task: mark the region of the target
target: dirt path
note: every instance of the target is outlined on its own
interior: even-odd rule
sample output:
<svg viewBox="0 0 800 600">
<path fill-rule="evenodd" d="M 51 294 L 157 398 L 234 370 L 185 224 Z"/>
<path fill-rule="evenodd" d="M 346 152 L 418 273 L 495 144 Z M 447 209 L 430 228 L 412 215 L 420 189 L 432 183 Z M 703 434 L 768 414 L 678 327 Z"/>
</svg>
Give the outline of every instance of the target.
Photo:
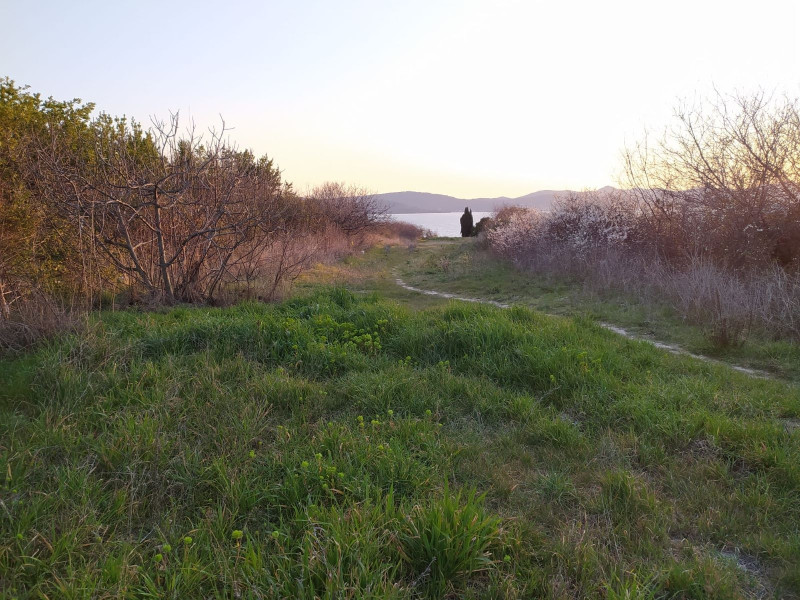
<svg viewBox="0 0 800 600">
<path fill-rule="evenodd" d="M 418 288 L 406 284 L 401 278 L 397 277 L 396 280 L 397 285 L 407 290 L 427 295 L 469 302 L 493 305 L 500 308 L 510 308 L 510 305 L 491 300 L 482 299 L 459 296 L 454 294 Z"/>
<path fill-rule="evenodd" d="M 710 357 L 693 353 L 681 347 L 638 335 L 621 327 L 608 323 L 598 322 L 599 325 L 628 339 L 646 342 L 658 348 L 677 355 L 686 356 L 712 364 L 723 365 L 740 372 L 756 378 L 778 380 L 780 379 L 767 372 L 729 363 Z M 399 276 L 395 278 L 397 285 L 407 290 L 427 295 L 462 301 L 492 305 L 501 308 L 510 308 L 511 305 L 491 300 L 461 296 L 450 293 L 418 288 L 405 283 Z"/>
</svg>

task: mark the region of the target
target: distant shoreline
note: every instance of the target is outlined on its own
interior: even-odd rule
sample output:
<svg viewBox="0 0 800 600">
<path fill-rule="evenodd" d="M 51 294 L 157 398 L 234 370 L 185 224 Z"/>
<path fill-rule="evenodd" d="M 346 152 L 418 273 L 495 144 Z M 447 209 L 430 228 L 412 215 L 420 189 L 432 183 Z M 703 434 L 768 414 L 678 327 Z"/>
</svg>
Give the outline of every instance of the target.
<svg viewBox="0 0 800 600">
<path fill-rule="evenodd" d="M 416 214 L 461 212 L 466 207 L 478 212 L 493 212 L 505 206 L 518 206 L 545 211 L 549 211 L 557 200 L 570 194 L 580 194 L 584 192 L 572 192 L 568 190 L 541 190 L 536 192 L 515 198 L 504 197 L 463 199 L 440 194 L 407 191 L 378 194 L 375 195 L 376 200 L 392 214 Z M 599 191 L 614 190 L 610 186 Z"/>
<path fill-rule="evenodd" d="M 433 232 L 440 237 L 460 237 L 460 217 L 463 213 L 463 209 L 459 211 L 435 212 L 407 213 L 390 213 L 389 216 L 395 220 L 408 222 Z M 473 217 L 475 224 L 483 217 L 491 216 L 492 212 L 488 211 L 473 211 Z"/>
</svg>

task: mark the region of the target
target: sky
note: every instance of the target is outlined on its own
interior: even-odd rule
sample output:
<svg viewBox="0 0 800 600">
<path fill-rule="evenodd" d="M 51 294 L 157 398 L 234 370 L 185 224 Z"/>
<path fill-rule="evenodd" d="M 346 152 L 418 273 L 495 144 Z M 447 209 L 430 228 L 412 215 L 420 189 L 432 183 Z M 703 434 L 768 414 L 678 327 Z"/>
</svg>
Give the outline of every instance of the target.
<svg viewBox="0 0 800 600">
<path fill-rule="evenodd" d="M 587 189 L 620 182 L 622 148 L 642 137 L 644 130 L 663 130 L 679 100 L 702 98 L 716 90 L 747 92 L 758 89 L 800 96 L 800 4 L 795 0 L 609 0 L 597 1 L 480 0 L 180 1 L 0 0 L 0 74 L 47 96 L 95 102 L 99 110 L 148 122 L 179 110 L 183 122 L 205 129 L 225 122 L 236 145 L 272 157 L 300 192 L 325 181 L 346 181 L 379 193 L 408 190 L 442 193 L 465 198 L 523 195 L 541 189 Z"/>
</svg>

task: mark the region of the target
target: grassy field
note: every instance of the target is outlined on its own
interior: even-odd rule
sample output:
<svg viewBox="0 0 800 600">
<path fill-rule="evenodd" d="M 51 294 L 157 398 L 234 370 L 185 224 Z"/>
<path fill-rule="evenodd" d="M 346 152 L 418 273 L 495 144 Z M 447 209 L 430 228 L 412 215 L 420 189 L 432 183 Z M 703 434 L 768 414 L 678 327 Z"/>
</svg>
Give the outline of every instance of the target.
<svg viewBox="0 0 800 600">
<path fill-rule="evenodd" d="M 521 272 L 505 261 L 495 258 L 473 239 L 460 240 L 438 240 L 421 243 L 415 252 L 395 252 L 390 259 L 395 271 L 408 283 L 418 287 L 525 306 L 551 314 L 582 317 L 623 327 L 636 335 L 678 345 L 694 353 L 713 357 L 726 362 L 769 372 L 781 378 L 800 383 L 800 344 L 773 339 L 753 333 L 741 346 L 719 347 L 712 344 L 702 326 L 687 322 L 669 306 L 652 302 L 644 303 L 638 298 L 620 293 L 595 294 L 587 291 L 581 283 L 568 277 L 550 277 Z"/>
<path fill-rule="evenodd" d="M 321 268 L 300 287 L 301 296 L 276 306 L 251 303 L 223 309 L 179 308 L 154 314 L 134 311 L 99 314 L 86 332 L 60 338 L 30 354 L 0 362 L 0 596 L 10 598 L 719 598 L 800 597 L 800 392 L 794 385 L 751 378 L 728 368 L 673 355 L 611 333 L 587 318 L 549 317 L 523 306 L 506 310 L 421 296 L 393 285 L 394 268 L 411 283 L 509 300 L 519 280 L 503 273 L 481 283 L 472 251 L 453 243 L 429 243 L 416 250 L 376 251 L 336 267 Z M 454 252 L 461 265 L 442 267 L 440 252 Z M 563 292 L 553 289 L 549 311 Z M 321 287 L 339 281 L 351 289 Z"/>
</svg>

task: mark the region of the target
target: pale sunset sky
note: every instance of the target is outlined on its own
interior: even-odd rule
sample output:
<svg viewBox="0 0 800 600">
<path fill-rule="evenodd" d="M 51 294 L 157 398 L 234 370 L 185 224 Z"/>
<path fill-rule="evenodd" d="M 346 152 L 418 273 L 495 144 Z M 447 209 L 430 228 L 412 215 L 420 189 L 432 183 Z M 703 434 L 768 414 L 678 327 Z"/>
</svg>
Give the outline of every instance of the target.
<svg viewBox="0 0 800 600">
<path fill-rule="evenodd" d="M 355 183 L 377 192 L 416 190 L 466 197 L 517 196 L 542 189 L 578 189 L 615 184 L 621 168 L 620 149 L 640 137 L 645 127 L 658 131 L 667 124 L 678 99 L 692 99 L 712 92 L 761 89 L 800 96 L 800 3 L 796 0 L 588 1 L 438 0 L 240 1 L 0 1 L 0 74 L 56 99 L 79 97 L 114 115 L 129 115 L 145 123 L 175 110 L 204 129 L 224 117 L 238 146 L 271 155 L 298 191 L 330 179 Z"/>
</svg>

